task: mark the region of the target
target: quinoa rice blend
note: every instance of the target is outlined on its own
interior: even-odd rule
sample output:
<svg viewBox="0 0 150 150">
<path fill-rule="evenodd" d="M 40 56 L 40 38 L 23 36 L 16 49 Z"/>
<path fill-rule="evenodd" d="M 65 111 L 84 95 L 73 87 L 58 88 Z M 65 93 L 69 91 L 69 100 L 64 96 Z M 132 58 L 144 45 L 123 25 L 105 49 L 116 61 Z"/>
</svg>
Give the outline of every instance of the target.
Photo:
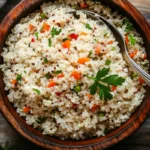
<svg viewBox="0 0 150 150">
<path fill-rule="evenodd" d="M 121 54 L 116 40 L 106 26 L 100 25 L 96 22 L 86 17 L 84 13 L 78 13 L 79 18 L 75 18 L 72 14 L 66 13 L 75 8 L 89 9 L 102 15 L 115 24 L 124 36 L 129 49 L 129 54 L 143 69 L 147 70 L 149 63 L 146 57 L 145 49 L 143 46 L 143 40 L 134 28 L 131 22 L 126 18 L 120 15 L 116 12 L 112 12 L 111 9 L 97 2 L 78 0 L 74 1 L 70 0 L 60 0 L 53 3 L 51 2 L 43 4 L 40 11 L 35 12 L 22 19 L 12 30 L 6 41 L 6 45 L 2 54 L 5 63 L 0 67 L 4 73 L 5 90 L 9 92 L 8 96 L 9 100 L 13 104 L 20 116 L 25 117 L 27 124 L 31 125 L 35 128 L 40 129 L 44 134 L 58 137 L 62 139 L 66 139 L 70 138 L 76 140 L 83 139 L 95 136 L 104 136 L 108 131 L 120 126 L 124 122 L 129 119 L 130 116 L 141 103 L 146 91 L 143 87 L 145 85 L 144 81 L 129 69 Z M 98 82 L 95 80 L 97 87 L 92 86 L 95 81 L 89 77 L 95 77 L 99 71 L 104 69 L 107 70 L 107 77 L 115 75 L 122 81 L 120 85 L 108 84 L 108 82 L 101 79 L 101 82 L 105 88 L 99 86 Z M 95 91 L 91 92 L 91 85 Z"/>
</svg>

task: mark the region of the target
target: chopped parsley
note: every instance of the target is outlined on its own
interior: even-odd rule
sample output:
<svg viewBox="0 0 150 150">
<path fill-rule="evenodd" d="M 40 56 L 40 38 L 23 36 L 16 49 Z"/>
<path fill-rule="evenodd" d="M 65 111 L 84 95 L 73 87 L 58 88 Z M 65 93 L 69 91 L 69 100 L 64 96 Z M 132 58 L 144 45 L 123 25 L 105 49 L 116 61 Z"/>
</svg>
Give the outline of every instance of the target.
<svg viewBox="0 0 150 150">
<path fill-rule="evenodd" d="M 20 80 L 20 83 L 22 79 L 22 75 L 20 74 L 18 74 L 16 78 L 16 81 L 19 82 Z"/>
<path fill-rule="evenodd" d="M 81 91 L 81 87 L 82 86 L 79 85 L 75 86 L 73 90 L 75 93 L 79 93 Z"/>
<path fill-rule="evenodd" d="M 58 30 L 57 28 L 53 27 L 51 31 L 51 33 L 52 39 L 55 35 L 59 35 L 61 33 L 62 29 L 60 29 Z"/>
<path fill-rule="evenodd" d="M 93 53 L 93 51 L 91 50 L 88 55 L 89 58 Z"/>
<path fill-rule="evenodd" d="M 91 24 L 86 23 L 85 27 L 90 30 L 93 30 L 91 26 L 89 25 Z"/>
<path fill-rule="evenodd" d="M 45 120 L 46 122 L 47 117 L 43 117 L 41 116 L 37 118 L 36 121 L 39 125 L 40 124 L 44 122 Z"/>
<path fill-rule="evenodd" d="M 111 60 L 107 59 L 105 63 L 105 65 L 110 65 L 111 64 Z"/>
<path fill-rule="evenodd" d="M 134 46 L 136 44 L 136 40 L 134 36 L 130 34 L 128 37 L 130 42 L 130 44 Z"/>
<path fill-rule="evenodd" d="M 35 34 L 37 41 L 39 38 L 39 33 L 37 31 Z"/>
<path fill-rule="evenodd" d="M 53 75 L 48 72 L 45 76 L 47 79 L 53 78 Z"/>
<path fill-rule="evenodd" d="M 99 93 L 99 96 L 100 100 L 104 99 L 105 101 L 109 100 L 113 98 L 113 95 L 111 94 L 111 90 L 110 86 L 117 86 L 122 85 L 125 81 L 125 79 L 121 77 L 120 78 L 117 74 L 113 75 L 108 75 L 110 70 L 109 68 L 103 68 L 103 69 L 98 71 L 96 77 L 91 77 L 87 76 L 87 74 L 86 77 L 88 77 L 88 78 L 93 80 L 94 82 L 94 84 L 89 87 L 90 91 L 91 94 L 94 95 L 95 95 L 98 89 Z"/>
<path fill-rule="evenodd" d="M 115 46 L 114 48 L 113 46 L 111 50 L 113 51 L 116 50 Z"/>
<path fill-rule="evenodd" d="M 45 56 L 44 61 L 44 63 L 48 63 L 48 60 Z"/>
<path fill-rule="evenodd" d="M 33 91 L 37 93 L 37 95 L 40 95 L 40 90 L 33 88 Z"/>
<path fill-rule="evenodd" d="M 104 117 L 106 113 L 104 112 L 100 112 L 99 115 L 100 118 L 103 118 Z"/>
<path fill-rule="evenodd" d="M 68 38 L 64 38 L 62 41 L 64 42 L 68 40 Z"/>
<path fill-rule="evenodd" d="M 62 71 L 62 70 L 57 70 L 53 73 L 57 75 L 63 72 Z"/>
<path fill-rule="evenodd" d="M 42 19 L 46 19 L 47 18 L 46 14 L 42 12 L 40 15 L 40 16 Z"/>
<path fill-rule="evenodd" d="M 132 24 L 129 20 L 130 19 L 125 18 L 123 21 L 123 25 L 125 25 L 126 26 L 125 31 L 128 32 L 132 31 L 134 28 Z"/>
<path fill-rule="evenodd" d="M 95 43 L 96 42 L 100 41 L 98 39 L 94 39 Z"/>
<path fill-rule="evenodd" d="M 52 41 L 50 37 L 48 40 L 48 46 L 51 47 L 52 45 Z"/>
</svg>

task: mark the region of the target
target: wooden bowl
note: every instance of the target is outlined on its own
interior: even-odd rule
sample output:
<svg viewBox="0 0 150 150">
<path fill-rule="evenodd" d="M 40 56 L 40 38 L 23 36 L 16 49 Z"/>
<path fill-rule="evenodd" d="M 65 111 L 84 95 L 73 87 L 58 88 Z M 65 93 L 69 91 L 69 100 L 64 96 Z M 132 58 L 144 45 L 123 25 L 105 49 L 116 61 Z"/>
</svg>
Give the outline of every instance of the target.
<svg viewBox="0 0 150 150">
<path fill-rule="evenodd" d="M 0 90 L 1 94 L 0 103 L 0 109 L 3 114 L 10 124 L 23 136 L 27 139 L 42 147 L 50 149 L 65 150 L 98 150 L 106 148 L 115 144 L 129 136 L 139 128 L 146 119 L 150 112 L 150 87 L 146 87 L 147 89 L 146 95 L 142 103 L 128 121 L 118 128 L 114 130 L 105 136 L 103 137 L 87 139 L 88 140 L 77 141 L 69 140 L 63 141 L 59 139 L 52 137 L 43 135 L 41 132 L 26 124 L 24 119 L 18 115 L 13 107 L 9 102 L 7 97 L 7 93 L 4 89 L 3 75 L 0 71 Z M 104 4 L 110 5 L 111 8 L 118 10 L 122 14 L 123 14 L 131 19 L 135 26 L 138 31 L 144 39 L 144 45 L 148 54 L 148 58 L 150 61 L 150 50 L 148 50 L 150 43 L 150 26 L 144 18 L 128 1 L 124 0 L 102 0 Z M 2 52 L 2 48 L 5 42 L 6 38 L 9 33 L 11 28 L 18 22 L 20 18 L 24 17 L 31 12 L 38 8 L 40 4 L 41 4 L 46 0 L 24 0 L 7 15 L 4 19 L 0 25 L 0 53 Z M 0 58 L 1 63 L 4 61 Z"/>
</svg>

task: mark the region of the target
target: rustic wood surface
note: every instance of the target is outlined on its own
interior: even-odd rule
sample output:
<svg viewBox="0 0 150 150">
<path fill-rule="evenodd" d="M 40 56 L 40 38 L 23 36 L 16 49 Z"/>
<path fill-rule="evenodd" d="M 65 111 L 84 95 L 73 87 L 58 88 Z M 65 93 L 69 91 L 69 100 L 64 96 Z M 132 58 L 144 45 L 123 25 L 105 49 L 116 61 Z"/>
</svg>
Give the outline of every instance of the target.
<svg viewBox="0 0 150 150">
<path fill-rule="evenodd" d="M 123 150 L 149 150 L 150 148 L 150 116 L 148 119 L 138 131 L 132 136 L 115 146 L 111 148 L 108 149 L 112 150 L 110 149 Z M 24 148 L 22 149 L 35 150 L 33 149 L 37 150 L 40 149 L 40 150 L 42 149 L 38 147 L 31 143 L 27 141 L 15 132 L 0 114 L 0 145 L 6 143 L 6 141 L 9 141 L 11 145 L 12 144 L 18 144 Z M 131 3 L 138 8 L 145 17 L 150 21 L 150 0 L 130 0 Z M 17 4 L 20 0 L 8 0 L 8 1 L 4 7 L 0 10 L 0 20 L 4 17 L 7 12 Z"/>
</svg>

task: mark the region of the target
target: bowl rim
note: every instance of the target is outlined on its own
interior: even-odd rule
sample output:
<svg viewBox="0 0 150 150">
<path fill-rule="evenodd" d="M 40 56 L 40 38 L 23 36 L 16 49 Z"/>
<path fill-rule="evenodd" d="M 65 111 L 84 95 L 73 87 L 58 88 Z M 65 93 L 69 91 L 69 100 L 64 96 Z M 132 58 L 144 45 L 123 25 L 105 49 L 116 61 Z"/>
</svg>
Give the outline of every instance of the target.
<svg viewBox="0 0 150 150">
<path fill-rule="evenodd" d="M 102 149 L 108 147 L 117 143 L 130 135 L 136 131 L 142 124 L 150 113 L 150 97 L 148 94 L 146 100 L 141 104 L 139 109 L 135 112 L 134 118 L 132 114 L 132 116 L 133 120 L 130 122 L 128 126 L 112 136 L 111 133 L 110 133 L 104 137 L 106 137 L 105 141 L 104 138 L 100 142 L 99 140 L 95 140 L 95 142 L 88 144 L 88 142 L 82 143 L 82 145 L 71 145 L 68 142 L 68 146 L 64 145 L 63 146 L 63 142 L 59 143 L 59 144 L 52 141 L 48 141 L 39 137 L 24 127 L 22 121 L 21 123 L 17 122 L 17 121 L 11 112 L 8 107 L 6 107 L 5 99 L 4 95 L 5 95 L 4 91 L 1 90 L 0 105 L 0 109 L 1 111 L 4 116 L 13 127 L 23 136 L 27 139 L 42 147 L 52 149 L 60 149 L 64 148 L 69 150 L 70 149 L 98 149 Z M 7 34 L 10 29 L 20 15 L 20 11 L 22 13 L 27 9 L 32 6 L 38 5 L 44 2 L 44 0 L 23 0 L 14 8 L 9 12 L 3 20 L 0 25 L 0 46 L 2 47 L 3 43 L 2 43 L 6 37 Z M 150 27 L 148 23 L 145 19 L 131 3 L 125 0 L 119 1 L 115 0 L 111 0 L 117 4 L 121 7 L 126 11 L 132 8 L 132 12 L 133 10 L 138 14 L 138 18 L 134 13 L 130 14 L 139 25 L 142 19 L 145 28 L 141 27 L 142 30 L 146 36 L 149 43 L 150 43 L 150 31 L 147 31 L 147 29 L 150 29 Z M 126 9 L 125 6 L 129 6 Z M 0 85 L 1 88 L 4 85 Z M 97 138 L 95 139 L 99 139 L 101 138 Z M 79 142 L 75 142 L 73 143 L 77 143 Z"/>
</svg>

